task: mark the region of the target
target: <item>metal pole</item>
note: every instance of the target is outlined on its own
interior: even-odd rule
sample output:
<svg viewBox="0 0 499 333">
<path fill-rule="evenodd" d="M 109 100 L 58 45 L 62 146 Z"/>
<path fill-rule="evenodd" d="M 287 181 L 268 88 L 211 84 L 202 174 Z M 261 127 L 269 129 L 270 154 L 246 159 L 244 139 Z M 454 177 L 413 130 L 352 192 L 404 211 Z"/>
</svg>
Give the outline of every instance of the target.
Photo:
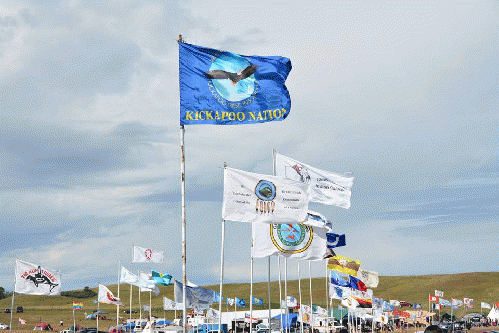
<svg viewBox="0 0 499 333">
<path fill-rule="evenodd" d="M 312 287 L 311 270 L 311 261 L 308 261 L 309 267 L 309 271 L 310 289 L 310 294 L 311 312 L 311 333 L 313 333 L 314 316 L 313 315 L 313 304 L 312 291 Z"/>
<path fill-rule="evenodd" d="M 252 322 L 253 316 L 252 318 L 253 312 L 253 269 L 254 265 L 253 258 L 253 237 L 251 240 L 251 244 L 250 273 L 250 320 L 249 319 L 250 324 L 249 329 L 249 333 L 253 332 L 252 331 Z"/>
<path fill-rule="evenodd" d="M 285 256 L 284 260 L 285 270 L 285 307 L 286 325 L 286 332 L 290 333 L 289 332 L 289 320 L 288 309 L 287 300 L 288 296 L 287 289 L 287 259 Z"/>
<path fill-rule="evenodd" d="M 270 255 L 268 258 L 268 289 L 269 307 L 269 332 L 271 332 L 270 328 L 271 318 L 271 268 Z"/>
<path fill-rule="evenodd" d="M 12 328 L 12 323 L 13 311 L 14 305 L 15 289 L 15 285 L 14 287 L 13 293 L 12 295 L 11 308 L 10 323 L 9 328 L 9 332 L 11 332 Z M 16 275 L 17 277 L 17 274 Z"/>
<path fill-rule="evenodd" d="M 150 299 L 149 314 L 149 321 L 152 321 L 152 291 L 150 291 Z"/>
<path fill-rule="evenodd" d="M 328 330 L 329 324 L 328 326 L 329 320 L 329 302 L 328 282 L 328 276 L 327 261 L 325 261 L 326 275 L 326 306 L 327 316 L 326 323 L 327 331 L 330 331 Z"/>
<path fill-rule="evenodd" d="M 132 288 L 132 284 L 130 284 L 130 299 L 129 316 L 129 324 L 131 323 L 132 319 L 131 320 L 132 316 L 132 294 L 133 290 Z M 131 329 L 131 326 L 130 327 Z"/>
<path fill-rule="evenodd" d="M 141 295 L 141 291 L 142 293 L 141 287 L 137 287 L 139 288 L 139 324 L 141 328 L 142 316 L 142 312 Z M 140 273 L 139 271 L 139 275 L 140 277 Z"/>
<path fill-rule="evenodd" d="M 97 319 L 96 317 L 97 323 L 96 321 L 97 329 L 96 327 L 97 333 L 99 332 L 99 323 L 100 307 L 100 303 L 98 300 L 97 305 L 98 303 Z"/>
<path fill-rule="evenodd" d="M 302 316 L 300 319 L 300 323 L 301 333 L 303 333 L 303 314 L 302 301 L 301 284 L 300 265 L 300 260 L 297 260 L 298 279 L 299 297 L 300 307 L 300 311 L 302 315 Z"/>
<path fill-rule="evenodd" d="M 220 270 L 220 281 L 219 312 L 219 323 L 218 332 L 221 333 L 222 327 L 221 329 L 222 321 L 222 295 L 223 287 L 224 265 L 224 250 L 225 228 L 225 220 L 223 219 L 220 221 L 222 222 L 221 239 L 221 249 Z M 225 164 L 224 162 L 224 173 L 227 166 L 226 162 Z"/>
<path fill-rule="evenodd" d="M 278 267 L 279 275 L 278 273 L 279 285 L 279 299 L 280 317 L 280 332 L 282 333 L 283 329 L 282 324 L 282 320 L 283 314 L 281 302 L 282 302 L 282 293 L 281 280 L 280 261 L 280 256 L 278 256 Z"/>
<path fill-rule="evenodd" d="M 117 297 L 120 298 L 120 279 L 121 267 L 121 263 L 119 260 L 118 278 L 118 293 Z M 118 304 L 116 310 L 117 312 L 116 317 L 117 315 L 116 322 L 116 326 L 118 326 L 119 320 L 119 306 Z"/>
<path fill-rule="evenodd" d="M 182 268 L 183 274 L 183 332 L 187 333 L 187 329 L 186 296 L 187 276 L 186 271 L 186 221 L 185 198 L 185 146 L 184 135 L 185 131 L 183 125 L 180 125 L 181 147 L 181 204 L 182 226 L 182 254 L 183 264 Z M 181 35 L 179 35 L 178 43 L 182 43 L 184 42 Z"/>
<path fill-rule="evenodd" d="M 76 329 L 75 319 L 74 306 L 73 308 L 73 312 L 72 310 L 73 314 L 73 330 L 74 332 L 78 331 Z"/>
</svg>

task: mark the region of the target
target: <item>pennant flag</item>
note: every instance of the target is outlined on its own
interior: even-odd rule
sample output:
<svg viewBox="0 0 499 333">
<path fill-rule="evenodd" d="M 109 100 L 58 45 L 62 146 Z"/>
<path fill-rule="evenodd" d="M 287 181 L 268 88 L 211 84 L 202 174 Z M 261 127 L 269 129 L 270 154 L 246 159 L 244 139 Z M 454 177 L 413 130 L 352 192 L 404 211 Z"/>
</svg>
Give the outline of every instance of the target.
<svg viewBox="0 0 499 333">
<path fill-rule="evenodd" d="M 335 233 L 328 233 L 326 234 L 327 238 L 327 247 L 333 249 L 331 248 L 341 247 L 346 245 L 346 238 L 344 234 L 340 235 Z"/>
<path fill-rule="evenodd" d="M 136 263 L 148 262 L 157 263 L 163 263 L 164 257 L 164 256 L 163 252 L 155 251 L 154 251 L 149 248 L 144 248 L 136 246 L 134 246 L 133 251 L 133 262 Z"/>
<path fill-rule="evenodd" d="M 61 283 L 61 279 L 59 273 L 25 261 L 16 260 L 15 277 L 15 284 L 14 291 L 21 294 L 42 295 L 46 295 L 51 296 L 60 295 Z"/>
<path fill-rule="evenodd" d="M 255 297 L 253 297 L 252 300 L 253 304 L 256 305 L 263 305 L 263 300 Z"/>
<path fill-rule="evenodd" d="M 481 302 L 481 308 L 491 309 L 491 305 L 487 303 L 483 302 Z"/>
<path fill-rule="evenodd" d="M 127 270 L 125 267 L 121 266 L 120 277 L 120 283 L 124 283 L 129 284 L 136 285 L 139 279 L 140 278 L 136 275 Z"/>
<path fill-rule="evenodd" d="M 310 188 L 308 184 L 284 178 L 247 172 L 235 169 L 225 168 L 224 173 L 224 192 L 222 213 L 222 217 L 226 220 L 245 222 L 290 223 L 299 223 L 306 220 L 308 208 Z"/>
<path fill-rule="evenodd" d="M 328 269 L 335 270 L 343 273 L 349 275 L 355 276 L 357 273 L 361 263 L 360 261 L 356 261 L 345 257 L 340 255 L 337 255 L 333 257 L 328 259 Z"/>
<path fill-rule="evenodd" d="M 439 302 L 439 297 L 437 296 L 429 295 L 429 301 L 432 302 Z"/>
<path fill-rule="evenodd" d="M 72 306 L 73 310 L 77 311 L 78 310 L 82 310 L 83 306 L 83 303 L 81 302 L 72 302 Z"/>
<path fill-rule="evenodd" d="M 183 303 L 178 303 L 172 300 L 165 297 L 163 297 L 163 309 L 166 310 L 183 310 Z"/>
<path fill-rule="evenodd" d="M 180 96 L 180 125 L 204 124 L 227 125 L 260 123 L 272 121 L 279 121 L 285 119 L 290 112 L 291 102 L 288 90 L 285 85 L 285 81 L 291 69 L 291 62 L 288 58 L 277 56 L 244 56 L 229 52 L 179 42 L 179 74 Z"/>
<path fill-rule="evenodd" d="M 422 304 L 420 303 L 414 303 L 413 306 L 414 309 L 422 309 Z"/>
<path fill-rule="evenodd" d="M 190 308 L 203 309 L 208 309 L 214 301 L 215 297 L 215 292 L 201 287 L 194 287 L 186 286 L 186 307 Z M 175 280 L 174 293 L 175 291 L 175 301 L 180 302 L 183 300 L 183 284 Z"/>
<path fill-rule="evenodd" d="M 252 223 L 252 237 L 253 241 L 252 254 L 252 258 L 261 258 L 273 255 L 277 255 L 282 257 L 295 258 L 306 260 L 321 260 L 326 252 L 326 229 L 322 228 L 309 226 L 304 223 L 285 224 Z"/>
<path fill-rule="evenodd" d="M 98 302 L 112 304 L 123 306 L 124 305 L 119 298 L 115 297 L 113 293 L 105 286 L 101 284 L 99 284 L 98 298 Z"/>
<path fill-rule="evenodd" d="M 442 297 L 444 296 L 444 292 L 443 291 L 435 290 L 435 296 Z"/>
<path fill-rule="evenodd" d="M 356 277 L 360 279 L 367 287 L 371 288 L 375 288 L 379 285 L 379 280 L 378 273 L 376 272 L 369 271 L 359 268 L 358 272 Z"/>
<path fill-rule="evenodd" d="M 337 174 L 318 169 L 280 154 L 276 154 L 276 176 L 283 177 L 307 183 L 311 185 L 311 201 L 322 203 L 328 205 L 333 205 L 348 209 L 350 207 L 351 187 L 352 187 L 354 178 L 350 176 Z"/>
<path fill-rule="evenodd" d="M 152 270 L 151 274 L 152 278 L 153 281 L 154 279 L 154 283 L 157 284 L 165 286 L 171 285 L 172 284 L 171 282 L 172 276 L 168 274 L 162 274 L 156 271 Z"/>
<path fill-rule="evenodd" d="M 334 271 L 330 271 L 330 273 L 331 283 L 337 286 L 346 287 L 350 287 L 350 283 L 351 282 L 347 281 L 341 277 L 335 272 Z"/>
<path fill-rule="evenodd" d="M 397 300 L 390 300 L 389 303 L 394 306 L 400 306 L 400 302 Z"/>
<path fill-rule="evenodd" d="M 365 284 L 360 280 L 352 276 L 349 276 L 350 280 L 349 281 L 349 287 L 353 289 L 363 291 L 367 291 L 367 288 Z"/>
<path fill-rule="evenodd" d="M 246 303 L 244 299 L 241 299 L 236 297 L 235 299 L 235 303 L 237 307 L 245 307 L 246 305 Z"/>
<path fill-rule="evenodd" d="M 463 298 L 464 303 L 465 307 L 470 308 L 474 308 L 473 301 L 473 299 L 467 298 Z"/>
<path fill-rule="evenodd" d="M 19 324 L 22 325 L 26 325 L 27 324 L 26 320 L 24 320 L 19 317 L 18 320 L 19 320 Z"/>
</svg>

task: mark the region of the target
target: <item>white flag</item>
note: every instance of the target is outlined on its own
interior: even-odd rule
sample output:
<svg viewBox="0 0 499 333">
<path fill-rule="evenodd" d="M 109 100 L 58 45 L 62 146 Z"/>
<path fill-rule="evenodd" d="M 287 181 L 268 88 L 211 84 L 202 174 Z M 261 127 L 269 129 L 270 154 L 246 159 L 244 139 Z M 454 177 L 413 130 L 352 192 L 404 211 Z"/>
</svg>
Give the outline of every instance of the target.
<svg viewBox="0 0 499 333">
<path fill-rule="evenodd" d="M 389 303 L 390 304 L 394 306 L 400 306 L 400 302 L 397 300 L 390 300 Z"/>
<path fill-rule="evenodd" d="M 261 258 L 276 255 L 284 257 L 304 259 L 305 260 L 322 260 L 327 250 L 327 230 L 323 228 L 308 226 L 303 223 L 287 224 L 252 223 L 252 236 L 253 240 L 252 255 L 253 258 Z"/>
<path fill-rule="evenodd" d="M 106 286 L 99 284 L 98 301 L 98 302 L 111 304 L 120 305 L 124 305 L 120 300 L 120 299 L 114 296 L 114 295 Z"/>
<path fill-rule="evenodd" d="M 137 262 L 138 263 L 142 262 L 163 263 L 164 257 L 164 256 L 163 252 L 155 251 L 154 251 L 149 248 L 144 248 L 136 246 L 134 246 L 133 251 L 133 263 Z"/>
<path fill-rule="evenodd" d="M 435 296 L 442 297 L 444 297 L 444 293 L 443 291 L 435 290 Z"/>
<path fill-rule="evenodd" d="M 136 285 L 139 279 L 140 278 L 136 275 L 127 270 L 125 267 L 121 266 L 120 279 L 120 283 L 125 283 L 129 284 Z"/>
<path fill-rule="evenodd" d="M 139 287 L 141 292 L 146 292 L 150 291 L 153 292 L 157 297 L 160 293 L 160 291 L 158 287 L 152 278 L 152 275 L 144 272 L 139 272 L 139 279 L 137 283 L 135 285 Z"/>
<path fill-rule="evenodd" d="M 318 202 L 329 205 L 333 205 L 348 209 L 350 206 L 351 188 L 353 184 L 353 177 L 346 175 L 337 174 L 321 170 L 276 153 L 276 176 L 283 177 L 311 184 L 310 201 L 314 202 Z"/>
<path fill-rule="evenodd" d="M 373 293 L 372 289 L 368 289 L 364 292 L 359 290 L 352 289 L 348 287 L 344 287 L 340 286 L 330 283 L 329 286 L 329 292 L 330 298 L 335 299 L 340 299 L 340 300 L 345 297 L 353 296 L 354 297 L 366 299 L 369 298 L 373 299 Z"/>
<path fill-rule="evenodd" d="M 206 313 L 206 317 L 209 318 L 219 318 L 219 311 L 211 308 L 209 308 Z"/>
<path fill-rule="evenodd" d="M 487 303 L 483 302 L 481 302 L 481 308 L 484 308 L 491 309 L 491 305 Z"/>
<path fill-rule="evenodd" d="M 359 269 L 357 273 L 357 278 L 359 278 L 367 287 L 371 288 L 375 288 L 377 287 L 379 283 L 379 279 L 378 274 L 377 272 L 367 271 L 360 268 Z"/>
<path fill-rule="evenodd" d="M 163 297 L 163 306 L 164 310 L 183 310 L 183 303 L 178 303 L 172 300 L 165 297 Z"/>
<path fill-rule="evenodd" d="M 227 304 L 232 306 L 233 304 L 234 306 L 235 300 L 236 299 L 228 298 L 227 298 Z"/>
<path fill-rule="evenodd" d="M 186 286 L 186 307 L 189 308 L 204 309 L 208 309 L 215 299 L 215 292 L 201 287 L 192 287 Z M 175 280 L 174 292 L 176 301 L 183 300 L 183 284 Z"/>
<path fill-rule="evenodd" d="M 298 305 L 297 300 L 297 299 L 291 296 L 287 296 L 287 307 L 293 307 L 293 308 L 297 306 Z"/>
<path fill-rule="evenodd" d="M 310 186 L 305 183 L 284 178 L 253 173 L 246 172 L 229 168 L 224 169 L 224 191 L 222 217 L 227 220 L 243 222 L 290 223 L 298 223 L 306 220 L 308 208 Z"/>
<path fill-rule="evenodd" d="M 15 277 L 15 286 L 14 290 L 16 293 L 36 295 L 47 295 L 51 296 L 60 295 L 61 283 L 61 279 L 59 273 L 25 261 L 16 260 Z"/>
<path fill-rule="evenodd" d="M 347 296 L 349 297 L 343 297 L 341 301 L 341 304 L 349 309 L 356 309 L 359 304 L 355 298 L 351 296 Z"/>
</svg>

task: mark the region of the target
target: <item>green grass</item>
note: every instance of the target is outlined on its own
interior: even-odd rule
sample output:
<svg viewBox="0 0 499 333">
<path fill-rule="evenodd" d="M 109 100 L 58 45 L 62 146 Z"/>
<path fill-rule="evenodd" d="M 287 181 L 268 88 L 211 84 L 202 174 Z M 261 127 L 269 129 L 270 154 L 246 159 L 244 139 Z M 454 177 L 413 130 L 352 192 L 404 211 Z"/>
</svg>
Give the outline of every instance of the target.
<svg viewBox="0 0 499 333">
<path fill-rule="evenodd" d="M 388 300 L 392 299 L 401 300 L 413 303 L 422 303 L 424 309 L 428 308 L 428 295 L 433 294 L 435 289 L 443 291 L 446 299 L 467 297 L 474 299 L 475 311 L 480 312 L 480 302 L 486 302 L 491 304 L 499 300 L 499 272 L 487 273 L 471 273 L 417 276 L 381 276 L 378 288 L 374 288 L 374 295 Z M 56 329 L 60 329 L 59 322 L 62 318 L 65 329 L 73 324 L 71 301 L 80 301 L 84 303 L 83 311 L 75 311 L 76 323 L 86 327 L 95 327 L 96 321 L 83 319 L 85 312 L 90 313 L 98 306 L 92 302 L 96 297 L 85 299 L 75 299 L 61 296 L 55 297 L 23 295 L 16 295 L 14 307 L 22 305 L 25 313 L 19 314 L 14 313 L 13 320 L 13 329 L 32 329 L 37 322 L 44 321 L 48 322 Z M 224 296 L 244 298 L 248 304 L 244 309 L 249 311 L 250 284 L 224 284 Z M 312 278 L 312 291 L 313 303 L 326 308 L 326 278 Z M 163 295 L 173 300 L 173 286 L 161 287 L 160 297 L 152 296 L 153 315 L 163 318 L 162 301 Z M 253 290 L 254 296 L 263 299 L 265 304 L 261 306 L 254 306 L 254 309 L 268 309 L 268 284 L 264 283 L 254 283 Z M 100 304 L 100 309 L 109 312 L 108 316 L 115 320 L 100 321 L 99 325 L 101 329 L 115 324 L 116 312 L 116 305 Z M 11 298 L 0 300 L 0 322 L 8 324 L 11 316 L 2 310 L 11 306 Z M 309 279 L 301 279 L 302 303 L 310 303 Z M 271 302 L 273 308 L 277 308 L 279 303 L 279 293 L 278 282 L 271 282 L 272 293 Z M 120 288 L 120 297 L 128 308 L 130 287 L 123 284 Z M 288 294 L 298 298 L 298 280 L 288 281 Z M 138 289 L 133 287 L 133 309 L 138 309 Z M 142 304 L 149 304 L 149 293 L 141 293 Z M 18 324 L 18 317 L 28 321 L 28 325 L 24 326 Z M 109 285 L 109 289 L 117 296 L 117 285 Z M 173 319 L 174 311 L 167 311 L 165 316 L 169 319 Z M 212 290 L 219 291 L 219 285 L 204 286 Z M 126 319 L 129 315 L 122 312 L 124 308 L 120 307 L 120 315 Z M 459 309 L 456 314 L 458 317 L 464 314 L 465 309 Z M 233 311 L 233 307 L 228 307 L 224 303 L 223 310 Z M 337 307 L 338 301 L 333 299 L 333 305 Z M 442 312 L 450 312 L 450 308 L 444 308 Z M 284 299 L 284 283 L 282 283 L 283 293 Z M 214 308 L 218 309 L 218 304 L 214 304 Z M 95 292 L 98 288 L 92 288 Z"/>
</svg>

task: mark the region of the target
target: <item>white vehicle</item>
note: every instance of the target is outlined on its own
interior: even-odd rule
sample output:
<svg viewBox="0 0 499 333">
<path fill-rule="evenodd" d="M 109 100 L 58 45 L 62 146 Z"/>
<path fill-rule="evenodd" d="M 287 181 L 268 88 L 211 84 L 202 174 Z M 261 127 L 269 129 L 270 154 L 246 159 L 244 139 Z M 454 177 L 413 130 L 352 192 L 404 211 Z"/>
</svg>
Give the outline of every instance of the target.
<svg viewBox="0 0 499 333">
<path fill-rule="evenodd" d="M 0 329 L 4 329 L 5 330 L 9 329 L 9 326 L 5 324 L 1 323 L 0 324 Z"/>
</svg>

